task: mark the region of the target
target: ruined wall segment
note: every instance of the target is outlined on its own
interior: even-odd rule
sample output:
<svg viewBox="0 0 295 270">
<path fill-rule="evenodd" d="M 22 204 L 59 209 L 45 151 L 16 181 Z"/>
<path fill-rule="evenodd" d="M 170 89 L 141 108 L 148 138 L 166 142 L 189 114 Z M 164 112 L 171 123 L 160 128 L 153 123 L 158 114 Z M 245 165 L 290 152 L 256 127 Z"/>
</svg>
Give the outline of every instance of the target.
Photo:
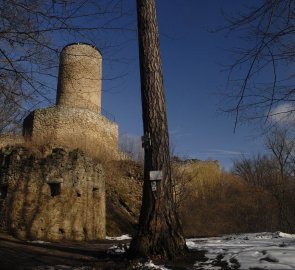
<svg viewBox="0 0 295 270">
<path fill-rule="evenodd" d="M 101 92 L 102 70 L 102 56 L 98 49 L 91 45 L 80 43 L 76 43 L 74 44 L 70 44 L 63 48 L 60 55 L 60 61 L 56 106 L 63 106 L 87 109 L 99 113 L 101 112 Z"/>
<path fill-rule="evenodd" d="M 71 108 L 58 106 L 44 109 L 38 109 L 32 112 L 24 121 L 23 133 L 25 138 L 34 142 L 35 145 L 42 145 L 51 144 L 57 146 L 64 146 L 71 149 L 79 148 L 80 149 L 92 156 L 99 156 L 108 154 L 116 159 L 118 151 L 118 125 L 101 115 L 88 110 L 77 108 Z"/>
<path fill-rule="evenodd" d="M 105 181 L 101 165 L 95 162 L 79 150 L 68 152 L 61 148 L 54 149 L 44 157 L 39 157 L 28 149 L 20 147 L 3 148 L 0 153 L 0 225 L 20 239 L 37 239 L 53 241 L 66 240 L 92 240 L 105 238 Z"/>
</svg>

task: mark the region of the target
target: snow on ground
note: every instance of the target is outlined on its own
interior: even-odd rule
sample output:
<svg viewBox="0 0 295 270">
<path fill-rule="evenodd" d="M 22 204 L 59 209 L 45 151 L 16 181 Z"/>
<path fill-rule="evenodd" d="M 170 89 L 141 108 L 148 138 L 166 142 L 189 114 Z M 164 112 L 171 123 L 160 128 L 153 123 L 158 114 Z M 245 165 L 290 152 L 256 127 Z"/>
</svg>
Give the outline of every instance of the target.
<svg viewBox="0 0 295 270">
<path fill-rule="evenodd" d="M 48 244 L 51 242 L 47 242 L 40 240 L 35 240 L 31 241 L 27 241 L 28 243 L 39 244 Z"/>
<path fill-rule="evenodd" d="M 125 235 L 124 235 L 116 237 L 112 237 L 106 236 L 106 239 L 109 240 L 130 240 L 131 238 L 131 236 L 127 234 Z"/>
<path fill-rule="evenodd" d="M 127 246 L 125 245 L 120 244 L 118 245 L 114 245 L 109 248 L 108 247 L 107 254 L 118 254 L 125 253 L 127 249 Z"/>
<path fill-rule="evenodd" d="M 265 232 L 261 233 L 242 234 L 234 235 L 227 235 L 219 237 L 203 238 L 197 238 L 187 239 L 187 244 L 190 249 L 205 250 L 208 261 L 204 262 L 196 262 L 195 267 L 198 269 L 222 269 L 215 264 L 225 263 L 233 269 L 245 269 L 295 269 L 295 235 L 288 234 L 280 232 L 270 233 Z"/>
<path fill-rule="evenodd" d="M 295 234 L 288 234 L 281 232 L 276 232 L 272 233 L 268 232 L 264 232 L 260 233 L 256 233 L 238 234 L 226 235 L 218 237 L 200 238 L 191 238 L 186 241 L 188 248 L 194 250 L 205 250 L 205 255 L 208 260 L 204 262 L 196 262 L 191 269 L 217 270 L 225 268 L 221 268 L 221 265 L 228 267 L 225 269 L 251 269 L 255 270 L 264 269 L 295 269 Z M 110 253 L 123 253 L 127 250 L 128 245 L 122 244 L 114 245 L 107 251 Z M 142 265 L 139 269 L 156 269 L 169 270 L 163 266 L 155 265 L 151 260 Z M 109 237 L 106 239 L 115 240 L 121 240 L 130 239 L 130 236 L 126 235 L 123 235 L 119 238 Z"/>
<path fill-rule="evenodd" d="M 138 263 L 135 267 L 135 269 L 139 269 L 152 270 L 171 270 L 161 265 L 156 265 L 151 261 L 149 261 L 144 264 Z"/>
</svg>

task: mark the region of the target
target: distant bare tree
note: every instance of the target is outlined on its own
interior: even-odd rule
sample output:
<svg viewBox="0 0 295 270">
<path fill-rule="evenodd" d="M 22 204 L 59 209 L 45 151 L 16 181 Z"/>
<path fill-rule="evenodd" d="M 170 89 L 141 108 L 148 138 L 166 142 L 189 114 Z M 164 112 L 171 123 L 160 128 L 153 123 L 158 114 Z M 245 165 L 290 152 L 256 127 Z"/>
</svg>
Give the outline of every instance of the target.
<svg viewBox="0 0 295 270">
<path fill-rule="evenodd" d="M 233 170 L 234 174 L 238 175 L 244 179 L 248 183 L 251 185 L 266 187 L 273 184 L 273 177 L 277 174 L 277 170 L 273 160 L 269 157 L 265 155 L 261 156 L 260 154 L 255 157 L 249 158 L 243 157 L 239 160 L 234 161 L 234 168 Z"/>
<path fill-rule="evenodd" d="M 236 59 L 230 67 L 229 88 L 232 92 L 228 94 L 232 105 L 227 108 L 226 111 L 235 114 L 235 128 L 238 121 L 244 119 L 253 119 L 262 118 L 266 120 L 273 115 L 281 114 L 281 116 L 293 114 L 295 110 L 294 102 L 295 98 L 294 64 L 295 56 L 294 44 L 295 22 L 295 2 L 291 0 L 264 0 L 256 2 L 243 11 L 239 12 L 237 17 L 228 16 L 227 19 L 229 23 L 223 30 L 228 31 L 230 35 L 237 34 L 242 40 L 240 47 L 233 50 Z M 276 106 L 288 103 L 287 109 L 282 111 L 273 110 Z"/>
<path fill-rule="evenodd" d="M 292 138 L 287 129 L 283 128 L 273 127 L 266 136 L 265 143 L 266 147 L 270 150 L 271 155 L 259 156 L 252 158 L 244 158 L 234 163 L 234 173 L 238 175 L 247 182 L 252 185 L 261 187 L 271 193 L 275 199 L 277 204 L 277 210 L 280 229 L 285 230 L 290 232 L 294 232 L 295 228 L 294 201 L 294 192 L 295 188 L 294 175 L 294 164 L 295 142 L 294 138 Z"/>
<path fill-rule="evenodd" d="M 292 230 L 292 226 L 288 214 L 288 206 L 286 203 L 288 200 L 288 196 L 294 185 L 292 177 L 292 174 L 294 170 L 292 161 L 295 149 L 295 143 L 294 138 L 288 137 L 288 130 L 283 128 L 274 128 L 266 137 L 266 145 L 272 153 L 277 165 L 279 173 L 271 189 L 273 194 L 276 199 L 278 203 L 279 211 L 279 218 L 282 224 L 282 226 L 286 223 L 288 227 L 286 228 L 290 231 Z"/>
<path fill-rule="evenodd" d="M 266 144 L 267 148 L 271 151 L 275 159 L 280 173 L 280 177 L 282 181 L 286 181 L 285 180 L 291 173 L 293 171 L 292 166 L 293 165 L 291 160 L 294 154 L 295 148 L 295 139 L 288 136 L 288 131 L 286 128 L 282 128 L 274 127 L 266 136 Z"/>
<path fill-rule="evenodd" d="M 143 156 L 142 143 L 140 137 L 138 136 L 127 134 L 123 134 L 120 138 L 120 142 L 119 144 L 120 150 L 130 158 L 142 164 L 143 162 Z"/>
<path fill-rule="evenodd" d="M 18 107 L 19 105 L 20 107 L 20 97 L 17 95 L 13 94 L 13 92 L 17 87 L 18 82 L 19 81 L 15 80 L 12 81 L 3 74 L 2 75 L 0 81 L 0 117 L 0 133 L 4 132 L 5 131 L 14 131 L 18 129 L 18 124 L 20 117 L 20 113 Z"/>
</svg>

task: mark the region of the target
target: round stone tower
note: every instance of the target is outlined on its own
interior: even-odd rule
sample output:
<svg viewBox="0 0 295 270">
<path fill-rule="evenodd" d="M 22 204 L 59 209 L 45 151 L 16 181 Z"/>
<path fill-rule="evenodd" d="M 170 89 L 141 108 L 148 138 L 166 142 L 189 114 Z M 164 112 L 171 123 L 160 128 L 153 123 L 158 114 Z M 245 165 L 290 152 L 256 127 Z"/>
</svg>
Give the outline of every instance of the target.
<svg viewBox="0 0 295 270">
<path fill-rule="evenodd" d="M 101 113 L 101 90 L 102 68 L 102 57 L 100 51 L 95 47 L 91 45 L 83 43 L 72 43 L 63 48 L 60 57 L 59 76 L 58 81 L 56 106 L 62 106 L 86 109 L 97 113 Z"/>
<path fill-rule="evenodd" d="M 98 49 L 91 45 L 82 43 L 68 44 L 62 51 L 61 50 L 56 106 L 42 109 L 37 109 L 32 112 L 24 119 L 23 128 L 23 134 L 26 141 L 31 141 L 36 145 L 40 145 L 63 146 L 70 149 L 74 149 L 78 148 L 91 156 L 96 157 L 110 154 L 113 159 L 118 158 L 118 125 L 114 122 L 106 117 L 101 112 L 101 90 L 102 68 L 102 56 Z"/>
</svg>

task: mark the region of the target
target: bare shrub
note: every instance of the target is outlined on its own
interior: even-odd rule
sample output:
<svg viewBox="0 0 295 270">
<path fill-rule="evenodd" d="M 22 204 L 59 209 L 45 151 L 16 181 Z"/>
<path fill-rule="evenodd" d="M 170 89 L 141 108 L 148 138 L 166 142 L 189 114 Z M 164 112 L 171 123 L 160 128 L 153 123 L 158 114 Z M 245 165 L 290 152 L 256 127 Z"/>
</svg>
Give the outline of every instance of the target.
<svg viewBox="0 0 295 270">
<path fill-rule="evenodd" d="M 143 164 L 143 152 L 141 138 L 138 136 L 125 133 L 120 136 L 119 143 L 119 148 L 120 150 L 127 159 L 135 160 L 136 161 L 142 164 Z"/>
<path fill-rule="evenodd" d="M 57 140 L 52 136 L 56 136 L 53 134 L 47 134 L 46 139 L 45 137 L 39 140 L 38 139 L 30 140 L 28 139 L 23 142 L 23 146 L 30 148 L 33 151 L 42 155 L 46 154 L 49 150 L 49 153 L 53 147 L 60 147 L 65 148 L 69 150 L 79 149 L 86 153 L 89 156 L 93 158 L 103 164 L 104 164 L 112 160 L 117 160 L 119 157 L 118 152 L 111 148 L 110 149 L 103 145 L 99 145 L 94 147 L 92 143 L 87 140 L 87 138 L 75 137 L 77 136 L 68 137 L 64 143 L 59 144 Z M 57 141 L 56 143 L 45 143 L 48 142 L 53 142 Z"/>
<path fill-rule="evenodd" d="M 198 162 L 183 162 L 177 165 L 177 169 L 180 170 L 179 178 L 180 184 L 185 184 L 179 190 L 181 195 L 178 199 L 178 204 L 180 216 L 183 223 L 184 232 L 188 236 L 197 236 L 210 235 L 210 236 L 227 233 L 252 232 L 278 229 L 277 222 L 277 212 L 276 203 L 271 193 L 248 183 L 243 181 L 241 178 L 230 173 L 222 172 L 218 165 L 212 161 L 200 161 Z M 266 205 L 265 201 L 269 202 Z"/>
<path fill-rule="evenodd" d="M 294 212 L 295 211 L 294 206 L 294 183 L 293 176 L 286 174 L 286 167 L 282 168 L 274 157 L 268 156 L 259 156 L 251 158 L 243 158 L 240 160 L 235 162 L 234 167 L 234 172 L 254 190 L 257 196 L 263 193 L 268 193 L 273 207 L 273 212 L 276 213 L 276 217 L 274 218 L 275 226 L 278 230 L 289 232 L 294 232 L 295 221 Z M 269 199 L 268 201 L 267 206 L 269 203 Z"/>
</svg>

